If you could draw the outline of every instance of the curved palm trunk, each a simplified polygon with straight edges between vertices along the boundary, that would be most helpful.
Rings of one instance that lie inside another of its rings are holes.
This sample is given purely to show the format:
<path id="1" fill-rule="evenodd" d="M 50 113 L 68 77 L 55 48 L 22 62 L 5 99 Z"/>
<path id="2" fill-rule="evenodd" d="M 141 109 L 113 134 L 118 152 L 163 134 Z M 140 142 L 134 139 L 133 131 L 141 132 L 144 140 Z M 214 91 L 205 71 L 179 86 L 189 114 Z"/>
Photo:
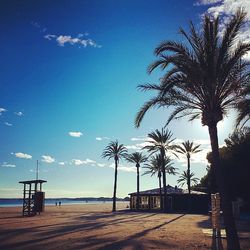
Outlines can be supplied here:
<path id="1" fill-rule="evenodd" d="M 219 148 L 218 145 L 217 127 L 216 125 L 212 125 L 208 127 L 209 131 L 211 145 L 212 151 L 212 156 L 215 174 L 217 186 L 221 195 L 221 204 L 222 208 L 225 227 L 227 238 L 227 249 L 230 250 L 240 250 L 240 246 L 235 223 L 233 216 L 232 208 L 232 204 L 230 199 L 228 193 L 220 164 Z"/>
<path id="2" fill-rule="evenodd" d="M 117 181 L 117 171 L 118 163 L 118 159 L 115 158 L 115 173 L 114 184 L 113 199 L 113 207 L 112 211 L 115 212 L 116 210 L 116 197 Z"/>
<path id="3" fill-rule="evenodd" d="M 160 201 L 160 209 L 161 211 L 163 207 L 162 204 L 162 190 L 161 179 L 161 175 L 160 171 L 158 175 L 159 181 L 159 187 Z"/>
<path id="4" fill-rule="evenodd" d="M 138 164 L 136 164 L 137 172 L 137 194 L 136 205 L 136 209 L 139 209 L 139 169 L 140 165 Z"/>
<path id="5" fill-rule="evenodd" d="M 187 159 L 188 163 L 187 168 L 187 174 L 188 175 L 187 178 L 188 176 L 187 180 L 188 191 L 189 195 L 191 192 L 191 188 L 190 185 L 191 187 L 190 182 L 190 157 L 188 154 Z"/>
<path id="6" fill-rule="evenodd" d="M 164 163 L 165 155 L 165 151 L 163 150 L 161 150 L 162 161 L 162 165 L 163 181 L 164 197 L 163 206 L 164 204 L 163 209 L 164 210 L 162 211 L 167 212 L 167 195 L 166 180 L 166 173 Z"/>

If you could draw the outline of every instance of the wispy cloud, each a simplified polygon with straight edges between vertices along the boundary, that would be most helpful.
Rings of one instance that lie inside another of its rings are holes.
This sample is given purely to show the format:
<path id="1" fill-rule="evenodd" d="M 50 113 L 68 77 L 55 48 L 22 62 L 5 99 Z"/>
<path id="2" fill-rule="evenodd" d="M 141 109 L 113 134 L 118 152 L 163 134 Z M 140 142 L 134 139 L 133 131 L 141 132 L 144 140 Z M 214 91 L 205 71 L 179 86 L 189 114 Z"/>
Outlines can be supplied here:
<path id="1" fill-rule="evenodd" d="M 12 126 L 14 125 L 8 122 L 3 123 L 7 126 Z"/>
<path id="2" fill-rule="evenodd" d="M 28 159 L 32 159 L 32 156 L 28 154 L 20 152 L 16 153 L 11 153 L 14 154 L 17 158 Z"/>
<path id="3" fill-rule="evenodd" d="M 55 40 L 59 46 L 63 46 L 62 47 L 67 44 L 73 45 L 77 45 L 77 46 L 86 48 L 87 47 L 101 48 L 101 45 L 97 44 L 94 40 L 86 37 L 87 35 L 88 37 L 88 33 L 81 34 L 81 33 L 76 36 L 77 37 L 73 37 L 70 35 L 62 35 L 48 34 L 44 36 L 44 38 L 50 41 L 51 41 Z"/>
<path id="4" fill-rule="evenodd" d="M 4 112 L 6 112 L 8 110 L 4 108 L 0 108 L 0 115 Z"/>
<path id="5" fill-rule="evenodd" d="M 145 141 L 141 143 L 137 143 L 132 145 L 126 145 L 127 150 L 128 149 L 137 151 L 138 150 L 142 150 L 142 148 L 148 145 L 149 145 L 151 144 L 147 141 Z"/>
<path id="6" fill-rule="evenodd" d="M 59 162 L 57 163 L 61 166 L 65 166 L 65 162 Z"/>
<path id="7" fill-rule="evenodd" d="M 55 161 L 56 160 L 52 157 L 48 155 L 42 155 L 42 162 L 49 163 L 54 163 Z"/>
<path id="8" fill-rule="evenodd" d="M 39 23 L 35 21 L 31 21 L 31 25 L 36 28 L 41 32 L 46 32 L 47 30 L 47 28 Z"/>
<path id="9" fill-rule="evenodd" d="M 96 162 L 96 161 L 89 159 L 84 160 L 76 159 L 72 159 L 71 164 L 75 165 L 76 166 L 84 165 L 91 164 L 95 164 Z"/>
<path id="10" fill-rule="evenodd" d="M 102 163 L 97 163 L 97 166 L 100 167 L 105 167 L 107 165 Z"/>
<path id="11" fill-rule="evenodd" d="M 88 47 L 101 48 L 102 46 L 92 39 L 88 37 L 89 35 L 89 33 L 88 32 L 80 33 L 75 36 L 67 35 L 63 35 L 49 34 L 48 31 L 47 27 L 43 26 L 43 25 L 36 21 L 31 21 L 31 25 L 40 31 L 40 33 L 46 33 L 48 34 L 44 35 L 44 38 L 50 41 L 55 41 L 58 45 L 59 46 L 63 47 L 67 44 L 71 45 L 75 45 L 79 47 L 79 48 L 83 47 L 84 48 Z"/>
<path id="12" fill-rule="evenodd" d="M 127 172 L 136 172 L 137 170 L 136 171 L 136 167 L 133 166 L 129 167 L 131 166 L 126 166 L 121 164 L 118 166 L 118 170 L 120 171 Z M 114 169 L 115 168 L 115 164 L 113 163 L 108 166 L 109 167 Z"/>
<path id="13" fill-rule="evenodd" d="M 79 167 L 80 166 L 90 166 L 104 168 L 115 168 L 115 164 L 113 163 L 111 164 L 99 163 L 94 160 L 87 158 L 86 160 L 76 159 L 72 159 L 69 164 L 72 165 Z M 136 172 L 136 168 L 133 166 L 126 166 L 122 164 L 119 164 L 119 171 L 128 172 Z"/>
<path id="14" fill-rule="evenodd" d="M 222 0 L 201 0 L 197 1 L 194 5 L 196 6 L 205 5 L 210 5 L 222 2 Z"/>
<path id="15" fill-rule="evenodd" d="M 134 137 L 129 140 L 133 141 L 144 141 L 148 138 L 142 137 Z"/>
<path id="16" fill-rule="evenodd" d="M 20 111 L 18 112 L 14 112 L 15 115 L 19 116 L 23 116 L 24 114 L 24 113 Z"/>
<path id="17" fill-rule="evenodd" d="M 10 168 L 14 168 L 17 166 L 14 164 L 10 164 L 6 162 L 5 162 L 0 166 L 3 167 Z"/>
<path id="18" fill-rule="evenodd" d="M 107 140 L 111 139 L 108 137 L 96 137 L 97 142 L 98 141 Z"/>
<path id="19" fill-rule="evenodd" d="M 83 135 L 82 132 L 69 132 L 69 135 L 73 137 L 81 137 Z"/>

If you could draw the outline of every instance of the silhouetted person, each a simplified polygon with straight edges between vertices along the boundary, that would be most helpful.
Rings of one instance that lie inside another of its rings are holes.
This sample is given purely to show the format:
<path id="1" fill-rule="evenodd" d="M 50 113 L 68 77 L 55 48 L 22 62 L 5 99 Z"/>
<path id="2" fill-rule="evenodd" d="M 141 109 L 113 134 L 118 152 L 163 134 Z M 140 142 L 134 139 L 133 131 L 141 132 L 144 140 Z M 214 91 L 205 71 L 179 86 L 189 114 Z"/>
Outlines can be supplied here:
<path id="1" fill-rule="evenodd" d="M 59 206 L 61 206 L 61 201 L 59 201 Z"/>

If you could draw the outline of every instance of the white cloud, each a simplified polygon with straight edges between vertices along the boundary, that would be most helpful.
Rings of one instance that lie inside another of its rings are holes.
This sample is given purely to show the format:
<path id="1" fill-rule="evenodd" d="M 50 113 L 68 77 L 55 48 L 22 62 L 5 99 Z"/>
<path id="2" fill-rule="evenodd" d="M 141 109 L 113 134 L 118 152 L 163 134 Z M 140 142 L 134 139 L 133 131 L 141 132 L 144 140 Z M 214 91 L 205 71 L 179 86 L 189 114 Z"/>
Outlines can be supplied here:
<path id="1" fill-rule="evenodd" d="M 65 162 L 59 162 L 57 163 L 61 166 L 64 166 L 65 164 Z"/>
<path id="2" fill-rule="evenodd" d="M 120 166 L 118 166 L 118 168 L 120 171 L 129 172 L 136 172 L 137 171 L 135 167 Z"/>
<path id="3" fill-rule="evenodd" d="M 118 171 L 131 172 L 136 172 L 136 170 L 137 172 L 136 167 L 132 166 L 131 167 L 122 165 L 123 164 L 119 164 L 118 169 Z M 115 168 L 115 164 L 113 163 L 108 166 L 109 167 L 114 169 Z"/>
<path id="4" fill-rule="evenodd" d="M 244 41 L 242 42 L 249 43 L 250 41 L 250 2 L 249 0 L 225 0 L 221 1 L 203 0 L 199 0 L 196 5 L 214 5 L 207 9 L 207 13 L 213 16 L 216 16 L 221 15 L 222 17 L 221 21 L 223 24 L 227 23 L 230 17 L 236 13 L 238 9 L 243 7 L 247 13 L 246 19 L 246 23 L 242 29 L 240 34 L 239 35 L 239 41 Z M 249 53 L 244 57 L 246 60 L 250 60 L 250 53 Z M 222 32 L 224 27 L 219 31 Z"/>
<path id="5" fill-rule="evenodd" d="M 111 138 L 107 137 L 96 137 L 96 140 L 100 141 L 105 140 L 109 140 Z"/>
<path id="6" fill-rule="evenodd" d="M 102 163 L 97 163 L 97 166 L 101 167 L 105 167 L 106 165 Z"/>
<path id="7" fill-rule="evenodd" d="M 82 132 L 69 132 L 69 135 L 73 137 L 81 137 L 83 135 Z"/>
<path id="8" fill-rule="evenodd" d="M 210 145 L 210 140 L 206 139 L 194 139 L 191 141 L 189 141 L 194 143 L 194 146 L 199 144 L 202 145 Z M 176 139 L 175 139 L 173 143 L 176 144 L 180 144 L 184 142 L 185 140 L 186 142 L 186 140 L 178 138 Z"/>
<path id="9" fill-rule="evenodd" d="M 78 166 L 82 165 L 91 164 L 95 164 L 96 162 L 96 161 L 89 159 L 84 160 L 76 159 L 72 159 L 71 163 L 74 165 Z"/>
<path id="10" fill-rule="evenodd" d="M 28 159 L 32 159 L 32 156 L 28 154 L 19 152 L 18 153 L 14 153 L 14 154 L 17 158 Z"/>
<path id="11" fill-rule="evenodd" d="M 201 0 L 197 1 L 194 5 L 196 6 L 205 5 L 217 4 L 216 3 L 222 2 L 222 0 Z"/>
<path id="12" fill-rule="evenodd" d="M 48 163 L 52 163 L 55 162 L 55 159 L 52 157 L 48 155 L 43 155 L 42 158 L 42 162 Z"/>
<path id="13" fill-rule="evenodd" d="M 134 151 L 138 150 L 141 150 L 141 146 L 140 148 L 139 144 L 135 144 L 137 145 L 126 145 L 125 147 L 130 150 L 136 150 Z"/>
<path id="14" fill-rule="evenodd" d="M 13 126 L 13 124 L 7 122 L 3 123 L 7 126 Z"/>
<path id="15" fill-rule="evenodd" d="M 81 33 L 76 36 L 77 37 L 73 37 L 70 35 L 58 35 L 48 34 L 44 36 L 44 38 L 50 41 L 51 40 L 57 40 L 55 41 L 59 44 L 58 45 L 63 47 L 66 44 L 74 45 L 78 45 L 80 47 L 84 47 L 84 48 L 89 46 L 91 47 L 100 48 L 101 46 L 102 45 L 98 45 L 94 40 L 88 38 L 86 39 L 82 37 L 89 35 L 87 34 L 89 33 L 81 34 Z"/>
<path id="16" fill-rule="evenodd" d="M 23 112 L 19 111 L 20 112 L 14 112 L 14 114 L 16 114 L 18 116 L 23 116 L 24 115 Z"/>
<path id="17" fill-rule="evenodd" d="M 56 35 L 52 35 L 48 34 L 49 35 L 45 35 L 44 38 L 49 40 L 53 40 L 51 39 L 56 38 Z"/>
<path id="18" fill-rule="evenodd" d="M 135 137 L 131 138 L 131 141 L 144 141 L 148 138 L 140 137 Z"/>
<path id="19" fill-rule="evenodd" d="M 7 110 L 3 108 L 0 108 L 0 115 L 4 112 L 8 111 Z"/>
<path id="20" fill-rule="evenodd" d="M 126 146 L 127 149 L 136 150 L 134 151 L 138 150 L 142 150 L 142 148 L 148 145 L 149 145 L 151 144 L 147 141 L 143 141 L 145 142 L 135 144 L 133 145 L 126 145 Z M 146 138 L 145 140 L 147 140 Z"/>
<path id="21" fill-rule="evenodd" d="M 5 162 L 0 166 L 8 168 L 14 168 L 17 166 L 14 164 L 10 164 L 6 162 Z"/>

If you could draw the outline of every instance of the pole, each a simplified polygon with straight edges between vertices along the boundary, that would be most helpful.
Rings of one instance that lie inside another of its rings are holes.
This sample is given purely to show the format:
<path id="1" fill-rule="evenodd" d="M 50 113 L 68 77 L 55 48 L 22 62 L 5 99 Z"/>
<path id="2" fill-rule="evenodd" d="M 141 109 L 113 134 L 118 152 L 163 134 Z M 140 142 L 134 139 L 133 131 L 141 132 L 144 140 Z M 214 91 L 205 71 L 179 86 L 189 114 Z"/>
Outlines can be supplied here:
<path id="1" fill-rule="evenodd" d="M 38 180 L 38 170 L 39 172 L 38 167 L 38 161 L 37 159 L 37 163 L 36 174 L 36 180 Z"/>

